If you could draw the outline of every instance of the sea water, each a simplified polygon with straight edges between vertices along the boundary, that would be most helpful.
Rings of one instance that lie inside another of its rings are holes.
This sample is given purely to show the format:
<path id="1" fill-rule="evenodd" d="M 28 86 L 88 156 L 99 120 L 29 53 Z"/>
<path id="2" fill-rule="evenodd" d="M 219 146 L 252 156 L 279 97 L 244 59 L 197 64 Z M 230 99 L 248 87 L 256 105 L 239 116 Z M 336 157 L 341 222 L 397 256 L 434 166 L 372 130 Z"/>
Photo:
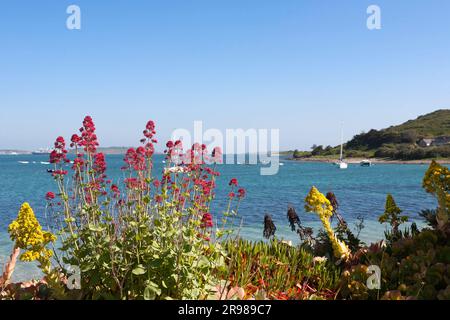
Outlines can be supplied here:
<path id="1" fill-rule="evenodd" d="M 415 164 L 380 164 L 370 167 L 362 167 L 356 164 L 350 164 L 347 170 L 340 170 L 330 163 L 304 163 L 283 159 L 278 174 L 271 176 L 260 176 L 260 165 L 251 165 L 239 164 L 218 166 L 218 170 L 221 174 L 217 181 L 216 198 L 212 207 L 212 216 L 217 217 L 226 207 L 229 188 L 228 183 L 231 178 L 237 178 L 240 186 L 246 189 L 246 196 L 239 208 L 239 215 L 242 219 L 242 225 L 239 231 L 241 237 L 253 240 L 262 240 L 264 214 L 271 215 L 277 228 L 276 237 L 298 243 L 298 236 L 290 230 L 286 215 L 288 206 L 294 206 L 303 224 L 314 228 L 316 232 L 321 225 L 317 215 L 303 211 L 304 199 L 313 184 L 323 193 L 330 191 L 334 192 L 340 204 L 340 212 L 353 230 L 358 217 L 364 218 L 365 227 L 361 232 L 361 239 L 367 243 L 382 239 L 386 226 L 378 224 L 377 217 L 383 213 L 387 193 L 393 194 L 399 208 L 421 227 L 425 225 L 418 215 L 421 210 L 437 207 L 435 199 L 424 191 L 421 186 L 423 176 L 428 166 Z M 56 191 L 53 179 L 47 171 L 52 166 L 48 164 L 48 155 L 16 155 L 14 156 L 0 156 L 0 267 L 6 263 L 13 245 L 7 234 L 7 226 L 15 218 L 22 203 L 29 202 L 38 217 L 42 222 L 46 203 L 44 198 L 47 191 Z M 108 166 L 107 173 L 114 183 L 123 182 L 123 174 L 120 169 L 123 164 L 122 155 L 106 156 Z M 39 271 L 34 264 L 18 262 L 13 278 L 14 281 L 24 280 L 39 276 Z M 155 155 L 154 160 L 154 174 L 160 177 L 164 164 L 164 155 Z"/>

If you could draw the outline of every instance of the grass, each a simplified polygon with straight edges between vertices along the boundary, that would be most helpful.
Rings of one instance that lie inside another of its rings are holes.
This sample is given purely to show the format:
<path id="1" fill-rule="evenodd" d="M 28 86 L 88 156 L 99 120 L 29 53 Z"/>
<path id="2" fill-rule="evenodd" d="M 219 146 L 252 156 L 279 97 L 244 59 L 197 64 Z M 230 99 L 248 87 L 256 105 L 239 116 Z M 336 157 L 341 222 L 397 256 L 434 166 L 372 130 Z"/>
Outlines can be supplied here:
<path id="1" fill-rule="evenodd" d="M 230 280 L 233 285 L 255 290 L 260 289 L 270 290 L 269 294 L 276 294 L 289 292 L 292 294 L 305 294 L 306 290 L 307 295 L 314 293 L 320 296 L 326 296 L 329 298 L 334 296 L 334 291 L 337 287 L 340 275 L 340 270 L 332 264 L 326 261 L 320 262 L 313 262 L 314 255 L 303 248 L 290 246 L 284 243 L 275 240 L 268 242 L 255 242 L 239 239 L 240 240 L 230 241 L 225 243 L 225 248 L 228 254 L 228 267 L 226 272 L 222 274 L 222 278 Z"/>

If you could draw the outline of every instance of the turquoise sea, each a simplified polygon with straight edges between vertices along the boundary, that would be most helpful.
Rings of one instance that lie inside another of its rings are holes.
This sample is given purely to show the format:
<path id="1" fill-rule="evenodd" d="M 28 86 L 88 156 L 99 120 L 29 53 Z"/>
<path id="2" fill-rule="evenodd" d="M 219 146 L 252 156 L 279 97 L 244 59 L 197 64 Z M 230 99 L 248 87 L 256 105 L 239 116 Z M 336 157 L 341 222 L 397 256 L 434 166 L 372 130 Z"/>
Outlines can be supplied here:
<path id="1" fill-rule="evenodd" d="M 436 207 L 436 200 L 421 189 L 421 180 L 428 165 L 414 165 L 380 164 L 370 167 L 361 167 L 356 164 L 350 164 L 348 170 L 340 170 L 328 163 L 302 163 L 281 159 L 282 165 L 277 176 L 260 176 L 260 165 L 220 165 L 217 194 L 212 213 L 220 212 L 227 200 L 228 183 L 231 178 L 236 177 L 240 185 L 247 190 L 246 198 L 241 204 L 239 212 L 244 221 L 240 233 L 242 237 L 255 240 L 262 239 L 264 213 L 271 214 L 277 227 L 276 236 L 298 243 L 297 235 L 290 230 L 286 215 L 288 205 L 294 206 L 303 223 L 316 229 L 320 226 L 317 215 L 303 212 L 303 201 L 311 186 L 315 185 L 323 193 L 333 191 L 337 196 L 342 214 L 350 226 L 354 226 L 357 217 L 361 215 L 365 219 L 361 237 L 366 242 L 382 239 L 385 227 L 377 223 L 377 217 L 383 212 L 386 193 L 392 193 L 398 205 L 420 226 L 424 226 L 417 213 L 423 209 Z M 14 156 L 0 156 L 0 268 L 6 262 L 13 246 L 7 234 L 7 226 L 14 219 L 21 204 L 26 201 L 31 204 L 38 218 L 42 218 L 45 206 L 44 196 L 47 191 L 55 191 L 53 179 L 47 171 L 50 167 L 47 156 L 39 155 L 18 155 Z M 107 156 L 108 175 L 115 183 L 123 179 L 120 169 L 123 155 Z M 19 263 L 16 269 L 13 280 L 23 280 L 38 276 L 39 272 L 34 265 Z M 164 165 L 162 155 L 156 155 L 155 160 L 155 174 L 159 175 Z"/>

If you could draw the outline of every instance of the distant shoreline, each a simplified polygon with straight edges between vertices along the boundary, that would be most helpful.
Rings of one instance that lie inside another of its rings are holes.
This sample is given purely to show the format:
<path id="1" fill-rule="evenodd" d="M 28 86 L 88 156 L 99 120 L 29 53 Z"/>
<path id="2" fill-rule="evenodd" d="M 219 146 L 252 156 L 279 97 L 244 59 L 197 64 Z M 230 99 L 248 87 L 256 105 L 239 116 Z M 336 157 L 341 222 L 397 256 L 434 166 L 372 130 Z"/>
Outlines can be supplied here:
<path id="1" fill-rule="evenodd" d="M 364 160 L 370 160 L 374 164 L 430 164 L 433 159 L 409 160 L 394 160 L 378 158 L 346 158 L 345 161 L 350 164 L 358 164 Z M 316 157 L 302 158 L 295 158 L 291 157 L 286 160 L 301 162 L 331 163 L 335 163 L 339 159 L 325 158 Z M 450 159 L 436 159 L 437 162 L 441 164 L 450 164 Z"/>
<path id="2" fill-rule="evenodd" d="M 103 148 L 99 148 L 96 152 L 103 153 L 106 155 L 125 155 L 129 147 L 107 147 Z M 4 149 L 5 150 L 0 150 L 0 156 L 2 155 L 11 156 L 30 155 L 48 155 L 46 156 L 50 155 L 46 153 L 39 154 L 35 154 L 31 151 L 20 150 L 16 150 Z M 69 154 L 74 154 L 75 152 L 72 148 L 70 151 L 69 149 Z M 160 152 L 159 152 L 155 152 L 155 154 L 164 154 Z"/>

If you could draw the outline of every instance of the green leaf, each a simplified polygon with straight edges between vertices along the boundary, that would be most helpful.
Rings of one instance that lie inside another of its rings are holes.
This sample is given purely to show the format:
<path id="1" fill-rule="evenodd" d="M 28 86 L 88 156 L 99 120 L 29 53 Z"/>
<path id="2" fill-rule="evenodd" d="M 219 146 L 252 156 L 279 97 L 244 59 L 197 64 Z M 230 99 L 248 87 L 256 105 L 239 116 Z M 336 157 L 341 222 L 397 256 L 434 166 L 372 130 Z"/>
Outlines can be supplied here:
<path id="1" fill-rule="evenodd" d="M 154 300 L 156 297 L 155 292 L 148 287 L 147 286 L 144 290 L 144 299 L 147 300 Z"/>
<path id="2" fill-rule="evenodd" d="M 146 273 L 146 271 L 142 265 L 138 265 L 135 269 L 132 270 L 132 273 L 135 275 L 142 275 Z"/>
<path id="3" fill-rule="evenodd" d="M 144 299 L 147 300 L 153 300 L 157 297 L 155 296 L 160 296 L 162 291 L 161 290 L 157 284 L 151 281 L 148 281 L 148 284 L 144 291 Z"/>

